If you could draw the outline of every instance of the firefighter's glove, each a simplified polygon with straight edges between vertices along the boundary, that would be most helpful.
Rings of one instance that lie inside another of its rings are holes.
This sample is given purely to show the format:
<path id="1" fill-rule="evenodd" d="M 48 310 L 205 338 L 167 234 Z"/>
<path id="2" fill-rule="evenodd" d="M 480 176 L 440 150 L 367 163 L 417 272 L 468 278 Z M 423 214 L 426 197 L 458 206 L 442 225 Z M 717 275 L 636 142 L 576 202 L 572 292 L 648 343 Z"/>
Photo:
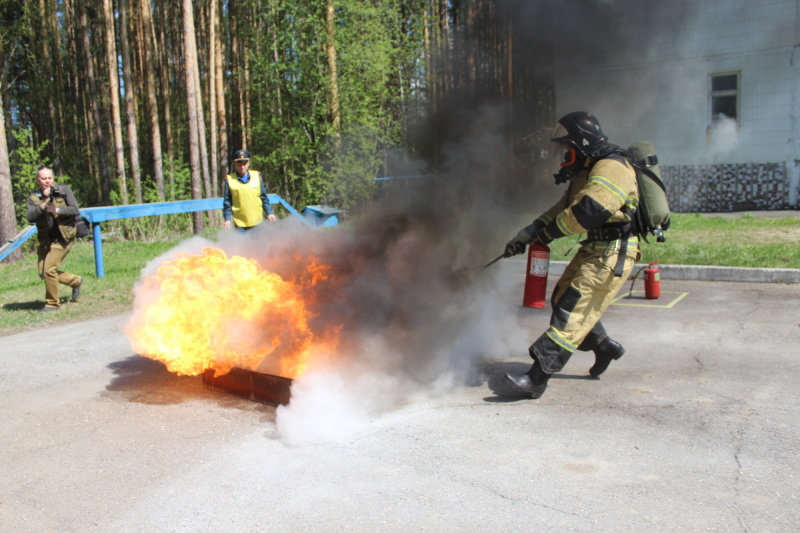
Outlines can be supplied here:
<path id="1" fill-rule="evenodd" d="M 522 254 L 525 252 L 527 245 L 530 241 L 530 239 L 526 242 L 518 237 L 520 236 L 516 236 L 508 242 L 505 248 L 504 257 L 510 257 L 516 255 Z"/>
<path id="2" fill-rule="evenodd" d="M 523 254 L 525 252 L 526 248 L 533 240 L 536 233 L 544 227 L 544 223 L 539 220 L 536 220 L 530 225 L 520 230 L 516 236 L 506 245 L 504 256 L 509 257 L 515 255 Z"/>

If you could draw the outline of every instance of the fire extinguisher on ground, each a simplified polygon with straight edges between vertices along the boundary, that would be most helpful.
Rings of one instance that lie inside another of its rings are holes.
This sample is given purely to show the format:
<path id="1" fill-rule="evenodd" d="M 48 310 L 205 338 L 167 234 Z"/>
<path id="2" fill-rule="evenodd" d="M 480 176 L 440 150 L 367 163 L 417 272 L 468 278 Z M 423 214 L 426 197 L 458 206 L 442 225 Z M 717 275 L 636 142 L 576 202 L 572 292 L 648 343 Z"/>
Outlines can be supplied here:
<path id="1" fill-rule="evenodd" d="M 523 306 L 535 308 L 544 308 L 546 301 L 547 282 L 549 267 L 549 263 L 550 247 L 537 242 L 530 245 L 528 257 L 523 302 Z"/>
<path id="2" fill-rule="evenodd" d="M 631 297 L 633 293 L 633 286 L 640 273 L 644 270 L 645 298 L 648 299 L 657 299 L 660 295 L 661 291 L 660 282 L 660 271 L 655 265 L 660 261 L 656 260 L 644 266 L 640 267 L 632 279 L 630 291 L 627 297 Z"/>
<path id="3" fill-rule="evenodd" d="M 645 279 L 644 277 L 645 291 L 645 299 L 657 299 L 660 295 L 661 291 L 660 284 L 660 272 L 655 265 L 660 261 L 655 261 L 648 264 L 648 268 L 644 269 Z"/>

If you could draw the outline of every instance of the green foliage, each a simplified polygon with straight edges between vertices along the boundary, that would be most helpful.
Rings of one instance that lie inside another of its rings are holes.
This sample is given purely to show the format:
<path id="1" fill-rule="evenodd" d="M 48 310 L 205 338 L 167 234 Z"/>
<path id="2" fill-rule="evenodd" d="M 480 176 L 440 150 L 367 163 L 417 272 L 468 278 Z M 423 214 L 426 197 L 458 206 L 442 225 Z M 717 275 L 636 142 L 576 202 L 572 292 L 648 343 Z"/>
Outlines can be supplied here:
<path id="1" fill-rule="evenodd" d="M 25 38 L 29 21 L 26 16 L 25 2 L 21 0 L 1 0 L 0 5 L 0 50 L 2 54 L 0 58 L 0 72 L 7 71 L 13 75 L 18 72 L 24 51 L 18 44 Z M 12 77 L 7 74 L 4 82 Z"/>
<path id="2" fill-rule="evenodd" d="M 165 193 L 166 201 L 171 201 L 192 199 L 191 169 L 186 161 L 179 159 L 174 159 L 165 163 Z M 172 179 L 170 183 L 170 176 L 167 175 L 166 169 L 170 167 L 169 162 L 173 169 Z M 155 184 L 153 184 L 154 189 L 152 193 L 158 195 L 155 189 Z"/>
<path id="3" fill-rule="evenodd" d="M 424 83 L 424 24 L 430 4 L 416 0 L 390 0 L 383 2 L 336 0 L 332 40 L 326 24 L 328 1 L 246 0 L 234 4 L 222 2 L 222 30 L 228 62 L 234 66 L 227 74 L 228 130 L 235 142 L 246 105 L 250 122 L 249 148 L 254 155 L 254 166 L 268 179 L 271 189 L 296 207 L 330 201 L 347 208 L 368 201 L 374 193 L 373 177 L 391 174 L 388 155 L 403 151 L 408 109 L 418 110 Z M 85 78 L 83 54 L 74 55 L 72 35 L 63 28 L 62 4 L 6 2 L 0 5 L 15 5 L 7 11 L 25 20 L 15 24 L 19 41 L 20 90 L 12 92 L 10 114 L 26 128 L 35 121 L 38 132 L 47 132 L 53 142 L 39 146 L 40 155 L 49 157 L 55 166 L 75 178 L 73 188 L 82 206 L 96 205 L 100 198 L 98 150 L 93 141 L 92 109 L 86 108 L 87 99 L 78 97 L 86 85 L 72 86 L 72 80 Z M 166 200 L 191 198 L 191 178 L 187 163 L 187 134 L 184 80 L 171 67 L 180 63 L 180 35 L 167 29 L 163 48 L 168 87 L 162 87 L 170 101 L 159 101 L 162 111 L 168 104 L 171 114 L 171 161 L 164 161 L 165 173 L 172 162 L 175 174 L 165 176 Z M 236 79 L 240 74 L 229 18 L 233 11 L 239 19 L 236 37 L 239 47 L 248 54 L 248 78 Z M 149 146 L 141 134 L 147 130 L 142 95 L 138 95 L 140 107 L 139 127 L 143 174 L 150 171 Z M 334 45 L 337 59 L 336 84 L 341 122 L 333 122 L 333 87 L 327 45 Z M 96 70 L 98 94 L 94 96 L 107 113 L 106 71 L 102 68 Z M 155 5 L 156 26 L 180 9 L 175 3 L 165 7 Z M 36 29 L 47 23 L 59 24 L 60 33 L 35 38 Z M 144 201 L 158 200 L 150 180 L 143 176 Z M 102 17 L 90 11 L 89 32 L 101 31 Z M 121 202 L 117 183 L 112 183 L 112 204 Z M 113 181 L 112 153 L 107 149 L 108 166 Z M 100 58 L 104 57 L 101 44 L 91 52 Z M 42 64 L 45 49 L 52 54 L 46 66 Z M 201 37 L 201 56 L 208 51 Z M 208 15 L 201 10 L 196 11 L 200 18 Z M 203 88 L 209 73 L 203 72 Z M 58 123 L 69 124 L 62 132 Z M 53 65 L 63 70 L 53 74 Z M 111 137 L 104 140 L 110 149 Z"/>
<path id="4" fill-rule="evenodd" d="M 330 174 L 332 178 L 328 183 L 325 191 L 324 202 L 347 210 L 352 209 L 375 198 L 377 187 L 374 180 L 382 164 L 378 147 L 379 141 L 379 136 L 377 132 L 365 125 L 360 128 L 352 128 L 352 132 L 344 136 L 332 150 L 332 155 L 330 159 Z"/>
<path id="5" fill-rule="evenodd" d="M 399 91 L 386 81 L 391 78 L 396 56 L 391 28 L 391 8 L 358 1 L 337 1 L 336 43 L 338 48 L 338 81 L 340 94 L 342 126 L 341 137 L 332 138 L 324 163 L 328 176 L 324 196 L 325 202 L 348 210 L 375 197 L 376 188 L 373 179 L 384 172 L 383 148 L 394 143 L 391 136 L 392 126 L 396 118 L 393 114 L 399 107 Z"/>
<path id="6" fill-rule="evenodd" d="M 36 174 L 39 167 L 51 164 L 44 153 L 50 141 L 45 141 L 39 147 L 34 147 L 30 129 L 16 129 L 11 131 L 12 135 L 16 142 L 16 149 L 9 155 L 11 172 L 12 192 L 15 203 L 15 214 L 19 226 L 27 226 L 25 200 L 29 194 L 37 189 Z M 68 183 L 68 178 L 59 177 L 57 181 Z"/>
<path id="7" fill-rule="evenodd" d="M 324 35 L 324 2 L 299 2 L 279 1 L 270 2 L 270 9 L 261 11 L 258 28 L 254 29 L 251 68 L 253 93 L 259 95 L 257 108 L 261 111 L 254 116 L 251 132 L 254 140 L 253 168 L 260 170 L 269 181 L 271 190 L 295 205 L 308 203 L 309 191 L 313 197 L 318 186 L 310 186 L 320 179 L 319 153 L 324 147 L 327 117 L 324 94 L 325 80 L 323 50 L 318 38 Z"/>
<path id="8" fill-rule="evenodd" d="M 336 38 L 338 46 L 339 84 L 343 114 L 343 128 L 347 131 L 347 124 L 362 125 L 385 125 L 387 112 L 391 109 L 391 87 L 386 83 L 392 71 L 395 57 L 391 28 L 383 17 L 384 9 L 368 2 L 351 0 L 338 2 Z"/>
<path id="9" fill-rule="evenodd" d="M 302 3 L 275 0 L 259 12 L 259 24 L 252 30 L 251 69 L 253 93 L 258 95 L 252 126 L 254 166 L 267 176 L 272 190 L 297 207 L 324 202 L 346 208 L 371 200 L 375 191 L 373 177 L 386 174 L 387 153 L 402 149 L 404 134 L 403 94 L 412 94 L 411 86 L 418 77 L 410 74 L 419 60 L 422 44 L 421 33 L 412 35 L 418 27 L 412 8 L 422 9 L 414 3 L 396 1 L 379 4 L 357 0 L 336 0 L 334 40 L 337 62 L 337 83 L 341 124 L 335 131 L 331 113 L 332 86 L 326 45 L 330 44 L 325 21 L 326 2 L 322 0 Z"/>

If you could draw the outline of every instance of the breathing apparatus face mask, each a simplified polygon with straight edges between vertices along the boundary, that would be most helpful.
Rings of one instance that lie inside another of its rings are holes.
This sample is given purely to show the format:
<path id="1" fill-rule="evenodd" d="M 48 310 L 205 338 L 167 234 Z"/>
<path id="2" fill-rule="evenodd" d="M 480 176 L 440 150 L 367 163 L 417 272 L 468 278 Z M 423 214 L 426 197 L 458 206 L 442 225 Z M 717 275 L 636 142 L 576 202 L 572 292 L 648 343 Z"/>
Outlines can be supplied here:
<path id="1" fill-rule="evenodd" d="M 558 144 L 559 150 L 564 153 L 560 165 L 560 169 L 558 173 L 554 174 L 555 182 L 557 185 L 568 181 L 576 177 L 579 172 L 583 169 L 586 158 L 576 150 L 573 146 L 566 144 Z"/>

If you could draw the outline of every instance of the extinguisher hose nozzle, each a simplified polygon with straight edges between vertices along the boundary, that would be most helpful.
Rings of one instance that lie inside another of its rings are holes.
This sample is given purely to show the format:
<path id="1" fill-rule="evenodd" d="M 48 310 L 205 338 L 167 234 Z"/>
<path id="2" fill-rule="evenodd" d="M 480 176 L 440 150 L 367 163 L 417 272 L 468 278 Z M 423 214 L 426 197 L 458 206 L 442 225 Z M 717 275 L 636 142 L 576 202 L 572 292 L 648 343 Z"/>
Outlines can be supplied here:
<path id="1" fill-rule="evenodd" d="M 647 264 L 638 269 L 636 273 L 632 276 L 630 289 L 628 294 L 628 298 L 632 297 L 633 292 L 634 284 L 640 273 L 646 268 L 647 268 Z"/>
<path id="2" fill-rule="evenodd" d="M 487 268 L 495 263 L 501 259 L 505 257 L 506 257 L 505 254 L 506 253 L 502 254 L 485 265 L 484 268 Z"/>

